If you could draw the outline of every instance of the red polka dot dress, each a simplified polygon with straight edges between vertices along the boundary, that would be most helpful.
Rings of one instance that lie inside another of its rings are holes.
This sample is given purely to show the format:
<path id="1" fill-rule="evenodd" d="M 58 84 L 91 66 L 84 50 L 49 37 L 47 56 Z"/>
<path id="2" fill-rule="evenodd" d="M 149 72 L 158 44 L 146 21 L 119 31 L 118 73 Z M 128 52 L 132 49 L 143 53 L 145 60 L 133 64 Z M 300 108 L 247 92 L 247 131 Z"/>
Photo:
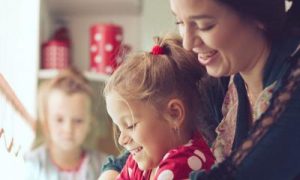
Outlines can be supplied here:
<path id="1" fill-rule="evenodd" d="M 195 135 L 188 143 L 179 147 L 175 149 L 170 150 L 163 158 L 159 164 L 158 168 L 156 170 L 154 177 L 155 180 L 177 180 L 188 179 L 190 172 L 202 169 L 206 170 L 210 170 L 210 168 L 214 163 L 215 159 L 210 149 L 206 143 L 200 135 Z M 133 158 L 131 154 L 128 158 L 126 163 L 123 169 L 117 179 L 120 180 L 127 180 L 131 179 L 138 180 L 146 180 L 150 179 L 151 172 L 152 170 L 141 171 L 138 167 L 138 165 Z"/>

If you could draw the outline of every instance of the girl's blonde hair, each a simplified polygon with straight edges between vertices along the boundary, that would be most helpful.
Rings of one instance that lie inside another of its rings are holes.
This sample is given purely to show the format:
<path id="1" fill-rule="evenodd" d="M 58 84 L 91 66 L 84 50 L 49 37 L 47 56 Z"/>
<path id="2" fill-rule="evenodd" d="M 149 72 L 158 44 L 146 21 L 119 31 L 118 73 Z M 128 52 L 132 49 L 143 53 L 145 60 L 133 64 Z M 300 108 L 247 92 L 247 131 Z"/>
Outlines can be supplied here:
<path id="1" fill-rule="evenodd" d="M 123 98 L 127 100 L 137 100 L 146 101 L 154 105 L 159 111 L 171 99 L 175 97 L 181 99 L 187 112 L 187 118 L 189 122 L 188 127 L 192 131 L 196 129 L 198 124 L 201 128 L 201 122 L 206 113 L 202 108 L 205 104 L 201 97 L 201 93 L 204 86 L 206 86 L 204 79 L 206 78 L 206 70 L 198 61 L 197 55 L 190 51 L 185 50 L 182 46 L 182 40 L 179 35 L 172 34 L 168 34 L 163 37 L 157 37 L 154 39 L 155 43 L 163 49 L 164 54 L 155 55 L 150 52 L 142 52 L 129 55 L 124 62 L 112 75 L 106 84 L 104 91 L 104 96 L 106 96 L 113 91 L 118 93 Z M 115 140 L 118 136 L 118 133 L 115 133 Z"/>
<path id="2" fill-rule="evenodd" d="M 38 118 L 36 132 L 36 136 L 35 140 L 33 144 L 33 149 L 44 143 L 48 140 L 47 114 L 48 99 L 50 94 L 53 90 L 59 90 L 63 92 L 67 95 L 71 95 L 79 93 L 85 94 L 88 99 L 92 104 L 93 94 L 92 89 L 89 84 L 88 80 L 84 77 L 82 73 L 75 68 L 73 67 L 67 69 L 61 70 L 57 76 L 52 79 L 42 83 L 39 88 L 38 101 Z M 95 140 L 92 128 L 87 136 L 86 140 L 87 139 L 94 141 Z M 90 117 L 91 119 L 91 124 L 96 123 L 90 111 L 91 115 Z M 85 142 L 83 146 L 89 146 L 92 142 Z M 90 126 L 93 127 L 93 125 Z"/>

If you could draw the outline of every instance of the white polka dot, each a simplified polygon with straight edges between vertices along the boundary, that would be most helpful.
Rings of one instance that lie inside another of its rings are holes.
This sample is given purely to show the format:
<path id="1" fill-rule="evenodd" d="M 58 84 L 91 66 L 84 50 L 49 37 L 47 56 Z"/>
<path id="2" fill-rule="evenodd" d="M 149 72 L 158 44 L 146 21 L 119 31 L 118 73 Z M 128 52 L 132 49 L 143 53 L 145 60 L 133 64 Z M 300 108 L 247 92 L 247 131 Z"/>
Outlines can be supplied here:
<path id="1" fill-rule="evenodd" d="M 113 49 L 113 45 L 111 44 L 106 44 L 105 46 L 105 50 L 109 52 L 111 52 Z"/>
<path id="2" fill-rule="evenodd" d="M 199 150 L 195 150 L 194 153 L 195 154 L 199 156 L 202 160 L 204 162 L 206 162 L 206 158 L 204 154 L 200 151 Z"/>
<path id="3" fill-rule="evenodd" d="M 192 145 L 192 140 L 191 140 L 186 144 L 183 146 L 192 146 L 193 144 Z"/>
<path id="4" fill-rule="evenodd" d="M 97 41 L 101 41 L 102 39 L 102 34 L 98 33 L 96 33 L 94 37 L 95 40 Z"/>
<path id="5" fill-rule="evenodd" d="M 201 161 L 198 157 L 194 156 L 190 156 L 192 157 L 188 158 L 188 163 L 189 167 L 193 170 L 198 170 L 202 168 L 202 163 Z"/>
<path id="6" fill-rule="evenodd" d="M 174 176 L 173 172 L 170 170 L 165 170 L 161 172 L 158 177 L 157 180 L 173 180 Z"/>
<path id="7" fill-rule="evenodd" d="M 97 50 L 97 46 L 96 45 L 92 45 L 90 50 L 92 51 L 90 52 L 96 52 Z"/>
<path id="8" fill-rule="evenodd" d="M 111 74 L 113 71 L 112 67 L 110 66 L 108 66 L 105 68 L 105 72 Z"/>
<path id="9" fill-rule="evenodd" d="M 168 153 L 164 155 L 163 160 L 167 159 L 170 154 L 171 153 Z"/>
<path id="10" fill-rule="evenodd" d="M 119 42 L 122 41 L 123 37 L 121 34 L 117 34 L 115 38 L 117 42 L 118 40 Z"/>
<path id="11" fill-rule="evenodd" d="M 159 169 L 160 168 L 156 168 L 154 174 L 155 175 L 156 175 Z"/>
<path id="12" fill-rule="evenodd" d="M 132 169 L 130 168 L 128 168 L 128 173 L 130 178 L 132 175 Z"/>
<path id="13" fill-rule="evenodd" d="M 100 63 L 102 62 L 102 56 L 98 55 L 95 57 L 95 62 Z"/>

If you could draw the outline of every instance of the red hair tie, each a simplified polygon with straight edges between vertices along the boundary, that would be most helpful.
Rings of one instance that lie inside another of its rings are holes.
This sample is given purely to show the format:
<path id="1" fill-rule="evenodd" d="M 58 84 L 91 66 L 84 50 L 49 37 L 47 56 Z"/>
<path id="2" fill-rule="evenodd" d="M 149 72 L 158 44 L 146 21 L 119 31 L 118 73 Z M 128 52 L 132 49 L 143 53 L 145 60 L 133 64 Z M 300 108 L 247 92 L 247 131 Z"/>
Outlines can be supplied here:
<path id="1" fill-rule="evenodd" d="M 161 46 L 157 45 L 153 46 L 151 53 L 151 54 L 156 55 L 163 55 L 164 54 L 164 50 Z"/>

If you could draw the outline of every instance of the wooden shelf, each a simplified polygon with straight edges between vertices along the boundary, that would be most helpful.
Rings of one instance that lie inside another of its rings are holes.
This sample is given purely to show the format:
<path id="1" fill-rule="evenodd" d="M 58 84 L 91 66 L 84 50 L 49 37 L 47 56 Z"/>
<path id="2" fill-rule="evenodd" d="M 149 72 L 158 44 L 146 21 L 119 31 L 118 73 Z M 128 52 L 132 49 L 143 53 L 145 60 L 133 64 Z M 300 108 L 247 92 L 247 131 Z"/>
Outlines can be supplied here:
<path id="1" fill-rule="evenodd" d="M 108 80 L 109 76 L 109 75 L 100 74 L 95 72 L 87 71 L 86 72 L 85 70 L 84 75 L 88 80 L 93 81 L 104 82 Z M 47 70 L 39 70 L 38 77 L 40 79 L 50 79 L 54 77 L 58 74 L 59 70 L 51 69 Z"/>
<path id="2" fill-rule="evenodd" d="M 94 72 L 89 71 L 85 71 L 84 74 L 86 78 L 92 81 L 106 82 L 108 80 L 109 76 L 110 75 L 101 74 Z"/>

